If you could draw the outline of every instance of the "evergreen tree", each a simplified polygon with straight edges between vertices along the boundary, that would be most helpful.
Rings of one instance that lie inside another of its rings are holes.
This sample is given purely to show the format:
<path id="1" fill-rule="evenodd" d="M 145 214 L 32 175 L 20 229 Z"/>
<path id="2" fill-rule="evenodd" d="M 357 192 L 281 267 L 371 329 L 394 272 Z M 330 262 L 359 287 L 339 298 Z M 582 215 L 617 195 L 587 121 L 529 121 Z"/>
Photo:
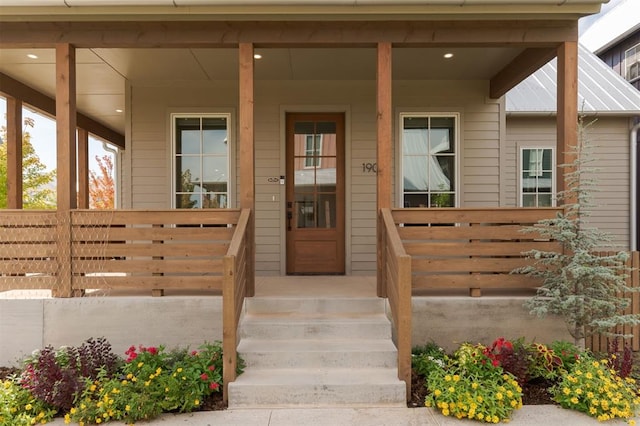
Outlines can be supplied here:
<path id="1" fill-rule="evenodd" d="M 622 314 L 631 301 L 621 293 L 639 290 L 627 287 L 626 280 L 630 271 L 626 264 L 628 253 L 620 251 L 610 255 L 597 254 L 610 242 L 610 236 L 590 226 L 586 220 L 593 205 L 591 193 L 596 190 L 592 173 L 596 170 L 589 166 L 594 161 L 587 138 L 587 126 L 580 118 L 578 145 L 573 148 L 574 162 L 564 166 L 566 189 L 558 194 L 558 199 L 565 202 L 564 212 L 558 214 L 556 218 L 541 221 L 537 224 L 524 230 L 529 233 L 537 233 L 543 238 L 560 242 L 563 247 L 563 252 L 549 252 L 533 250 L 525 254 L 535 261 L 534 265 L 518 269 L 514 272 L 540 278 L 542 283 L 535 296 L 524 304 L 532 313 L 541 317 L 551 314 L 562 316 L 576 344 L 583 348 L 586 336 L 597 333 L 615 336 L 622 336 L 614 331 L 615 326 L 626 324 L 640 324 L 640 314 Z"/>

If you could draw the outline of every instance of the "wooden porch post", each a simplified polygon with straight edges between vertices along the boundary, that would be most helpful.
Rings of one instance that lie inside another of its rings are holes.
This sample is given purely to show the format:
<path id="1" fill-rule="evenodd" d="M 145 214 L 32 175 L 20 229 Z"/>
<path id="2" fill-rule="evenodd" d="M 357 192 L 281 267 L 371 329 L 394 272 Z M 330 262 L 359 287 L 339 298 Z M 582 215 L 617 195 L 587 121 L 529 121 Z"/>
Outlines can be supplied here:
<path id="1" fill-rule="evenodd" d="M 89 151 L 88 147 L 89 139 L 89 133 L 86 129 L 78 128 L 78 186 L 78 208 L 84 209 L 88 209 L 90 204 L 89 187 Z"/>
<path id="2" fill-rule="evenodd" d="M 377 221 L 377 293 L 379 297 L 386 297 L 387 292 L 385 283 L 386 277 L 382 239 L 383 228 L 379 216 L 381 208 L 391 208 L 392 153 L 392 48 L 390 42 L 379 42 L 377 48 L 377 179 L 376 183 L 377 189 L 377 211 L 376 215 Z"/>
<path id="3" fill-rule="evenodd" d="M 23 209 L 23 183 L 22 174 L 23 156 L 22 141 L 23 137 L 22 126 L 22 101 L 12 97 L 7 97 L 7 190 L 7 208 L 12 209 Z"/>
<path id="4" fill-rule="evenodd" d="M 56 48 L 56 116 L 57 159 L 57 196 L 58 230 L 57 240 L 58 244 L 58 287 L 51 292 L 57 297 L 72 297 L 71 244 L 71 210 L 77 208 L 76 173 L 76 71 L 75 46 L 65 43 L 57 43 Z"/>
<path id="5" fill-rule="evenodd" d="M 578 142 L 578 76 L 578 46 L 577 41 L 568 41 L 561 44 L 558 49 L 557 56 L 558 67 L 557 76 L 557 158 L 557 192 L 568 190 L 564 174 L 572 171 L 572 167 L 559 167 L 563 165 L 573 164 L 576 154 L 572 152 Z M 561 202 L 565 205 L 574 203 L 576 199 L 566 198 Z"/>
<path id="6" fill-rule="evenodd" d="M 251 297 L 255 295 L 255 153 L 254 130 L 254 51 L 252 43 L 239 43 L 239 139 L 240 147 L 239 151 L 240 159 L 240 208 L 250 208 L 252 212 L 247 229 L 248 244 L 247 255 L 247 279 L 246 296 Z"/>

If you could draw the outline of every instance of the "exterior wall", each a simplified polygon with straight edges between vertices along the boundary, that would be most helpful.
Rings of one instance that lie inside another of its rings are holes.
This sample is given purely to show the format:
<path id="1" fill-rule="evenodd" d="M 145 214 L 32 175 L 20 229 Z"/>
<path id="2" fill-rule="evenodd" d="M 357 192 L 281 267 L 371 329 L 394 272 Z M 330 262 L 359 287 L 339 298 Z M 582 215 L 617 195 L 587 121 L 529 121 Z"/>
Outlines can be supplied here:
<path id="1" fill-rule="evenodd" d="M 593 225 L 611 235 L 617 248 L 628 249 L 630 228 L 629 224 L 630 198 L 630 170 L 629 119 L 622 117 L 600 117 L 596 120 L 588 117 L 584 121 L 587 126 L 586 136 L 593 149 L 593 163 L 586 165 L 597 169 L 594 174 L 597 190 L 593 195 L 594 207 L 588 220 Z M 506 201 L 508 206 L 517 206 L 519 169 L 518 160 L 518 151 L 520 146 L 546 146 L 555 147 L 556 143 L 555 117 L 512 117 L 507 117 L 507 145 L 503 165 L 505 176 L 505 191 L 508 195 Z"/>
<path id="2" fill-rule="evenodd" d="M 284 120 L 286 112 L 344 112 L 346 116 L 346 262 L 348 275 L 373 275 L 376 270 L 376 174 L 365 166 L 376 161 L 376 81 L 275 81 L 255 80 L 256 209 L 256 274 L 261 275 L 279 275 L 284 273 L 285 263 L 285 208 L 285 186 L 279 184 L 279 177 L 285 174 L 285 141 Z M 131 130 L 124 175 L 131 176 L 130 195 L 124 205 L 131 208 L 154 209 L 171 207 L 171 161 L 170 112 L 212 113 L 231 112 L 233 131 L 237 128 L 237 82 L 226 81 L 198 86 L 167 85 L 160 87 L 135 86 L 131 88 Z M 399 113 L 423 112 L 458 113 L 460 135 L 458 160 L 459 198 L 457 206 L 500 206 L 499 160 L 501 144 L 500 120 L 501 102 L 487 99 L 488 85 L 487 81 L 396 81 L 393 88 L 395 121 L 397 127 Z M 234 182 L 237 192 L 239 172 L 237 161 Z M 231 194 L 232 206 L 237 203 L 237 194 Z M 398 188 L 398 174 L 393 185 Z M 394 200 L 399 204 L 399 197 L 396 193 Z M 230 140 L 237 141 L 232 133 Z M 234 150 L 237 158 L 237 142 Z"/>
<path id="3" fill-rule="evenodd" d="M 625 53 L 627 50 L 640 43 L 640 30 L 637 30 L 618 42 L 614 45 L 602 51 L 598 52 L 598 57 L 602 60 L 615 71 L 624 78 L 625 74 L 624 66 L 625 64 Z M 631 83 L 636 89 L 640 90 L 640 79 L 636 79 Z"/>

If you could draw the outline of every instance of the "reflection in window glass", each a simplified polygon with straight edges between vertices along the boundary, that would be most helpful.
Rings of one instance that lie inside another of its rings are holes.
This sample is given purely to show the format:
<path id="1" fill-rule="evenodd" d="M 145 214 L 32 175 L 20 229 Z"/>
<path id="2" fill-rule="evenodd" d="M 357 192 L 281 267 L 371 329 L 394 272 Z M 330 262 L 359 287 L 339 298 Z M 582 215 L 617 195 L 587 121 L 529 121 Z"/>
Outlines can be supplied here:
<path id="1" fill-rule="evenodd" d="M 521 190 L 520 199 L 520 205 L 523 207 L 549 207 L 554 205 L 554 196 L 553 192 L 554 186 L 553 157 L 553 148 L 531 148 L 527 147 L 521 149 L 521 167 L 520 186 Z"/>
<path id="2" fill-rule="evenodd" d="M 402 115 L 402 139 L 403 207 L 454 207 L 456 198 L 456 147 L 455 140 L 456 117 L 450 116 L 410 116 Z"/>
<path id="3" fill-rule="evenodd" d="M 228 116 L 184 116 L 176 115 L 173 119 L 175 147 L 174 169 L 175 177 L 175 208 L 228 208 L 229 172 L 228 124 Z"/>

